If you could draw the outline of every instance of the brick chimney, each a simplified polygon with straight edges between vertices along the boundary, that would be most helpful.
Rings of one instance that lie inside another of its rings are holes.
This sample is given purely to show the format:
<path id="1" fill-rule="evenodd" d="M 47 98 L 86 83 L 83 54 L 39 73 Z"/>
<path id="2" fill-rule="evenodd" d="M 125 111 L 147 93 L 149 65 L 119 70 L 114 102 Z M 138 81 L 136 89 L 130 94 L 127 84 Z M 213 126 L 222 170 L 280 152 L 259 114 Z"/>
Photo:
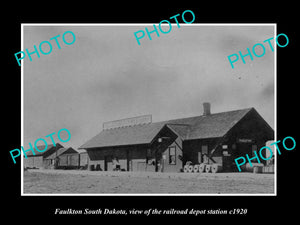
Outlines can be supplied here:
<path id="1" fill-rule="evenodd" d="M 203 116 L 206 116 L 211 114 L 210 109 L 210 103 L 208 102 L 204 102 L 203 105 Z"/>

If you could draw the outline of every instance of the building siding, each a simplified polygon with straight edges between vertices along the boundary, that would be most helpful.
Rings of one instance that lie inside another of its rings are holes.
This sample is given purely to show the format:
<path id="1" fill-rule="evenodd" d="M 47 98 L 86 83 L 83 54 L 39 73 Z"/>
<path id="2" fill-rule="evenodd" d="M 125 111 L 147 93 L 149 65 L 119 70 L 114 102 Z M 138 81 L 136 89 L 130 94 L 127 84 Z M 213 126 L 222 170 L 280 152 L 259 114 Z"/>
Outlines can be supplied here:
<path id="1" fill-rule="evenodd" d="M 89 158 L 87 153 L 85 152 L 79 154 L 80 160 L 80 167 L 83 167 L 88 166 L 89 162 Z"/>
<path id="2" fill-rule="evenodd" d="M 170 144 L 168 148 L 163 152 L 163 156 L 164 164 L 163 172 L 179 172 L 182 170 L 183 166 L 182 155 L 183 157 L 182 146 L 180 138 L 178 138 L 171 144 Z M 170 148 L 176 149 L 175 150 L 175 164 L 170 164 Z"/>
<path id="3" fill-rule="evenodd" d="M 254 148 L 258 152 L 261 147 L 265 146 L 266 142 L 274 139 L 274 131 L 255 110 L 253 109 L 230 111 L 232 112 L 214 114 L 203 117 L 194 117 L 173 121 L 157 130 L 158 133 L 146 144 L 137 144 L 116 147 L 104 147 L 102 142 L 99 142 L 99 148 L 86 148 L 90 159 L 90 163 L 95 165 L 100 164 L 104 170 L 112 170 L 112 158 L 117 157 L 122 169 L 129 171 L 148 171 L 177 172 L 182 171 L 184 165 L 189 161 L 193 164 L 207 163 L 209 164 L 216 163 L 223 166 L 224 171 L 235 171 L 234 163 L 234 159 L 247 154 L 252 157 Z M 129 143 L 139 137 L 138 133 L 127 132 L 138 127 L 128 127 L 113 131 L 109 131 L 111 135 L 117 139 L 120 136 Z M 147 132 L 147 129 L 140 126 L 141 131 Z M 169 163 L 174 159 L 175 156 L 175 163 Z M 173 156 L 169 155 L 172 149 Z M 264 151 L 262 156 L 266 157 Z M 120 133 L 122 130 L 127 133 Z M 133 137 L 131 135 L 138 135 Z"/>
<path id="4" fill-rule="evenodd" d="M 37 156 L 33 157 L 29 157 L 22 159 L 25 161 L 23 161 L 25 169 L 26 167 L 29 168 L 43 168 L 43 157 L 41 156 Z"/>
<path id="5" fill-rule="evenodd" d="M 90 160 L 89 165 L 95 165 L 99 164 L 103 170 L 111 171 L 113 170 L 112 159 L 117 156 L 121 169 L 128 171 L 155 171 L 155 165 L 152 163 L 155 161 L 155 157 L 154 150 L 148 146 L 144 145 L 142 146 L 135 146 L 115 148 L 97 149 L 93 149 L 87 150 Z M 166 150 L 161 153 L 163 156 L 160 162 L 161 166 L 163 161 L 163 170 L 160 166 L 159 170 L 167 172 L 178 172 L 182 169 L 183 165 L 181 160 L 179 159 L 182 154 L 181 146 L 179 147 L 174 141 Z M 176 147 L 176 165 L 169 164 L 168 160 L 170 156 L 169 153 L 169 147 Z M 104 165 L 106 161 L 107 166 Z"/>

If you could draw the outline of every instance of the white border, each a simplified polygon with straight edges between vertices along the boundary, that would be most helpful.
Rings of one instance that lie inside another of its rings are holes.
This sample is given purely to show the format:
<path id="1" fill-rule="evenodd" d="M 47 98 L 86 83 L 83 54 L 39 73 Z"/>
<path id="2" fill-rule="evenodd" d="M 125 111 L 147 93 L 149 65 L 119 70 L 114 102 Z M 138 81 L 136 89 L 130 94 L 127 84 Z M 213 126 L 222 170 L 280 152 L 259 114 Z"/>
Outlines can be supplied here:
<path id="1" fill-rule="evenodd" d="M 61 194 L 28 194 L 24 193 L 23 176 L 23 153 L 21 150 L 21 196 L 277 196 L 277 152 L 275 148 L 274 153 L 275 153 L 274 178 L 274 193 L 254 194 L 251 193 L 247 194 L 196 194 L 185 193 L 179 194 L 165 194 L 160 193 L 142 194 L 133 194 L 135 193 L 127 194 L 110 193 L 106 194 L 91 194 L 87 193 L 83 194 L 73 194 L 69 193 Z M 99 24 L 77 23 L 42 23 L 38 24 L 34 23 L 21 23 L 21 52 L 25 49 L 23 43 L 24 35 L 23 31 L 24 26 L 152 26 L 153 24 L 158 25 L 158 23 L 131 23 L 127 24 L 117 23 L 103 23 Z M 225 24 L 215 23 L 192 23 L 190 24 L 180 24 L 180 26 L 270 26 L 274 25 L 274 40 L 277 35 L 277 23 L 229 23 Z M 275 89 L 274 98 L 274 141 L 277 141 L 277 101 L 276 103 L 277 95 L 277 46 L 274 41 L 274 44 L 274 91 Z M 23 94 L 24 88 L 23 84 L 24 82 L 23 71 L 24 63 L 21 63 L 21 146 L 23 146 L 24 138 L 24 124 L 23 117 L 24 119 L 23 110 L 24 103 Z M 170 23 L 175 25 L 175 23 Z M 164 26 L 165 24 L 161 24 Z"/>

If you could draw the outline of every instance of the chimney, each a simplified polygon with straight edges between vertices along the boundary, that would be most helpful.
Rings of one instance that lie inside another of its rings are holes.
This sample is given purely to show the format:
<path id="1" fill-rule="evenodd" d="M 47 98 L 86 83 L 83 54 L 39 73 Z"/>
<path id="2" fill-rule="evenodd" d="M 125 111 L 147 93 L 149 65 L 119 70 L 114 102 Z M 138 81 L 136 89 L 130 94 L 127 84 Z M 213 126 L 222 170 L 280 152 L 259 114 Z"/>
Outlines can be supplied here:
<path id="1" fill-rule="evenodd" d="M 210 103 L 209 102 L 205 102 L 204 104 L 203 102 L 203 116 L 206 116 L 211 114 L 210 109 Z"/>

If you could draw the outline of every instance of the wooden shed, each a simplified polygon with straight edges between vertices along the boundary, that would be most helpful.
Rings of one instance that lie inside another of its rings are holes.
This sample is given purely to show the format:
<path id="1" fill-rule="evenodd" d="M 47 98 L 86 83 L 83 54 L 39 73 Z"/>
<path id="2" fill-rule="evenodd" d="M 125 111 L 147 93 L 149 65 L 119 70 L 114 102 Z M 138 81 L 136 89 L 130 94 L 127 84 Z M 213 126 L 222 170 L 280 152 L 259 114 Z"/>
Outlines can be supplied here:
<path id="1" fill-rule="evenodd" d="M 148 171 L 177 172 L 182 171 L 184 165 L 188 161 L 194 164 L 206 163 L 210 164 L 215 163 L 221 164 L 225 171 L 235 171 L 234 162 L 234 158 L 247 154 L 252 155 L 253 151 L 261 148 L 269 140 L 274 140 L 274 131 L 258 113 L 254 108 L 250 108 L 210 114 L 210 104 L 205 102 L 203 115 L 153 123 L 149 121 L 145 123 L 145 118 L 133 118 L 115 121 L 107 126 L 97 135 L 81 146 L 80 149 L 86 149 L 90 159 L 90 164 L 100 164 L 105 171 L 114 169 L 116 162 L 123 169 L 129 171 Z M 135 121 L 143 121 L 141 124 Z M 131 124 L 127 121 L 133 121 Z"/>
<path id="2" fill-rule="evenodd" d="M 45 159 L 46 164 L 48 169 L 78 169 L 80 165 L 80 157 L 79 153 L 75 150 L 73 148 L 69 147 L 70 148 L 61 148 L 56 151 L 50 155 L 46 158 Z"/>
<path id="3" fill-rule="evenodd" d="M 34 147 L 34 150 L 35 156 L 32 151 L 30 151 L 26 152 L 27 159 L 24 154 L 24 168 L 48 168 L 48 163 L 49 163 L 46 159 L 48 156 L 55 152 L 56 152 L 56 150 L 63 147 L 61 144 L 57 143 L 56 142 L 55 147 L 53 144 L 49 144 L 48 143 L 47 148 L 45 151 L 41 152 L 37 151 Z M 45 145 L 43 146 L 37 146 L 38 149 L 45 149 Z"/>

